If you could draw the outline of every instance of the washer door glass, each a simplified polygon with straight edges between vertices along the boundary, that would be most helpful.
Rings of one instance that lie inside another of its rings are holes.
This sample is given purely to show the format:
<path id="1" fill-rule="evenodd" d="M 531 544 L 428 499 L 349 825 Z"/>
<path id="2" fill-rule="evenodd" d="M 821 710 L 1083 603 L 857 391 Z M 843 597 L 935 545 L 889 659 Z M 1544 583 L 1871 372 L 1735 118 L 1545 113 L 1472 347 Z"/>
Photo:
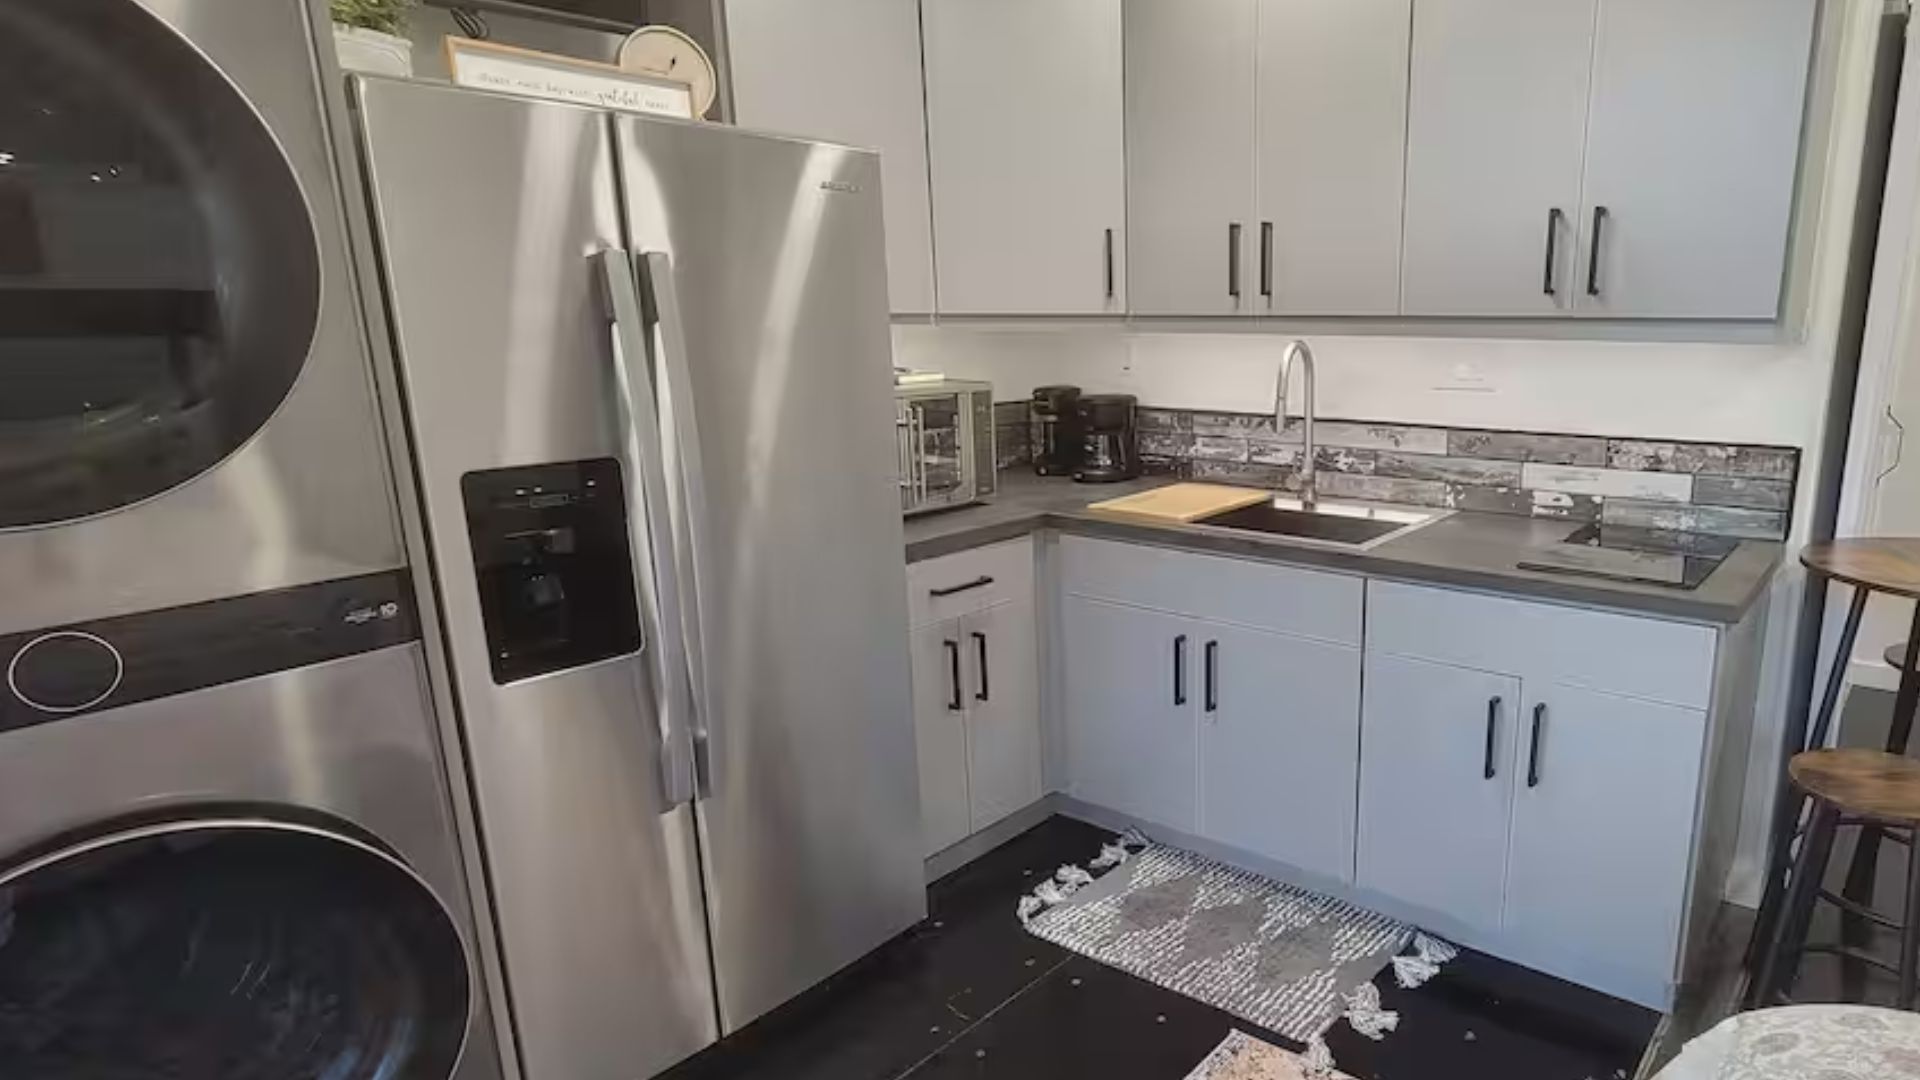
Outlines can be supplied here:
<path id="1" fill-rule="evenodd" d="M 458 1060 L 467 1030 L 471 986 L 466 952 L 451 918 L 430 891 L 399 863 L 370 846 L 324 831 L 260 821 L 157 826 L 96 841 L 0 874 L 0 1076 L 130 1080 L 169 1077 L 221 1080 L 447 1080 Z"/>
<path id="2" fill-rule="evenodd" d="M 205 472 L 250 439 L 285 398 L 306 361 L 321 301 L 319 255 L 307 205 L 286 157 L 247 101 L 195 48 L 134 0 L 0 0 L 0 528 L 33 526 L 93 515 L 147 499 Z"/>

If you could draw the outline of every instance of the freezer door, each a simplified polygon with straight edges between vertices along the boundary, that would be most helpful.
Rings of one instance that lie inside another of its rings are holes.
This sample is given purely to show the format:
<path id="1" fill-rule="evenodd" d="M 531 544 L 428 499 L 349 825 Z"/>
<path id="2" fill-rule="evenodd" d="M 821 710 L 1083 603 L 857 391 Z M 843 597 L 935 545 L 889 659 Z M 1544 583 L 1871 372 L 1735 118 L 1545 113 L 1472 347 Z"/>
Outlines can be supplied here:
<path id="1" fill-rule="evenodd" d="M 686 678 L 673 676 L 679 619 L 654 565 L 651 509 L 665 500 L 659 451 L 624 413 L 652 390 L 624 384 L 623 360 L 645 368 L 639 299 L 624 252 L 609 121 L 604 113 L 415 83 L 369 80 L 356 83 L 360 130 L 444 645 L 436 660 L 456 696 L 480 830 L 519 1059 L 526 1077 L 619 1080 L 650 1076 L 715 1040 L 717 1023 L 704 930 L 691 795 L 691 734 L 673 718 Z"/>
<path id="2" fill-rule="evenodd" d="M 668 418 L 667 452 L 683 581 L 689 582 L 690 659 L 699 696 L 700 826 L 722 1027 L 730 1032 L 840 969 L 925 916 L 917 771 L 911 712 L 906 598 L 878 159 L 871 153 L 682 122 L 623 116 L 615 120 L 630 245 L 640 264 L 650 323 L 651 359 Z"/>

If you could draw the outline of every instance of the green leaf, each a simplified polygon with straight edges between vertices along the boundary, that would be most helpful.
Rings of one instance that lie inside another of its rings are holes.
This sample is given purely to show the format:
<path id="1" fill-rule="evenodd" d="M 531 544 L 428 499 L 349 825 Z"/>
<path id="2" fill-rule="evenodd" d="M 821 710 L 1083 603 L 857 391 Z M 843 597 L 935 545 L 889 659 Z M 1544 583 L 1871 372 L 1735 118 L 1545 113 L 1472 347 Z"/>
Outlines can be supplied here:
<path id="1" fill-rule="evenodd" d="M 330 0 L 331 18 L 335 23 L 397 35 L 404 36 L 407 10 L 414 0 Z"/>

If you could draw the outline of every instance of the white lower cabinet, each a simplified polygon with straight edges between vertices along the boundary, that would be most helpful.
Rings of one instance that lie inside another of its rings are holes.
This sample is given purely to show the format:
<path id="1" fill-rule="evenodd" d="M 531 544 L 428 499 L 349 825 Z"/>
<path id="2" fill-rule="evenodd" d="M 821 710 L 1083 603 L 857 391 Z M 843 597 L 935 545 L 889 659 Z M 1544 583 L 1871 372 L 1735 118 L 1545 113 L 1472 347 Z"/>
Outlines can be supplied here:
<path id="1" fill-rule="evenodd" d="M 966 717 L 960 665 L 962 654 L 958 619 L 914 629 L 912 651 L 915 724 L 921 795 L 924 846 L 929 855 L 968 837 L 971 828 Z"/>
<path id="2" fill-rule="evenodd" d="M 1355 791 L 1360 730 L 1361 654 L 1357 648 L 1209 622 L 1195 622 L 1201 668 L 1199 756 L 1200 835 L 1343 883 L 1352 881 L 1355 834 Z"/>
<path id="3" fill-rule="evenodd" d="M 1181 831 L 1193 832 L 1197 815 L 1197 735 L 1194 718 L 1194 638 L 1191 619 L 1086 597 L 1068 595 L 1063 602 L 1062 625 L 1065 656 L 1064 700 L 1071 794 L 1077 798 Z"/>
<path id="4" fill-rule="evenodd" d="M 1522 707 L 1520 680 L 1512 677 L 1390 655 L 1370 654 L 1366 664 L 1365 716 L 1362 722 L 1357 885 L 1474 927 L 1496 931 L 1500 922 L 1505 883 L 1517 719 Z"/>
<path id="5" fill-rule="evenodd" d="M 973 677 L 966 703 L 969 820 L 971 831 L 980 831 L 1040 799 L 1042 792 L 1037 632 L 1035 606 L 1030 597 L 1000 602 L 960 621 Z"/>
<path id="6" fill-rule="evenodd" d="M 1354 800 L 1359 742 L 1361 581 L 1355 578 L 1071 537 L 1062 543 L 1064 701 L 1071 793 L 1078 799 L 1299 868 L 1318 878 L 1350 883 L 1353 874 Z"/>
<path id="7" fill-rule="evenodd" d="M 1705 712 L 1557 683 L 1529 685 L 1525 730 L 1520 731 L 1514 761 L 1515 793 L 1503 936 L 1521 954 L 1581 967 L 1599 978 L 1622 983 L 1672 972 L 1687 898 L 1686 885 L 1707 716 Z"/>
<path id="8" fill-rule="evenodd" d="M 1024 540 L 965 552 L 913 566 L 910 575 L 913 604 L 912 677 L 925 852 L 931 856 L 1041 799 L 1043 793 L 1037 620 L 1032 588 L 1032 545 Z"/>

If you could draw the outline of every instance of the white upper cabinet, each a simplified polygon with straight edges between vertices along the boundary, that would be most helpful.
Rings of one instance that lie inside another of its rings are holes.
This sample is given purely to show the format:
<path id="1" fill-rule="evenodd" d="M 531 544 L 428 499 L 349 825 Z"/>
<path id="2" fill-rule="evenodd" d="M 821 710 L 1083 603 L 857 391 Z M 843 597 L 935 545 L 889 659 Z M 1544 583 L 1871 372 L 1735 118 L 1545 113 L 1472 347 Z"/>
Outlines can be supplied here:
<path id="1" fill-rule="evenodd" d="M 1126 311 L 1122 0 L 923 0 L 927 109 L 940 311 L 960 315 L 1096 315 Z"/>
<path id="2" fill-rule="evenodd" d="M 1259 311 L 1255 273 L 1254 164 L 1255 0 L 1125 0 L 1125 62 L 1126 170 L 1129 231 L 1129 306 L 1133 315 L 1249 316 Z"/>
<path id="3" fill-rule="evenodd" d="M 1776 317 L 1781 290 L 1814 14 L 1815 0 L 1602 0 L 1598 25 L 1586 166 L 1578 301 L 1580 314 L 1597 317 L 1765 319 Z"/>
<path id="4" fill-rule="evenodd" d="M 923 314 L 935 311 L 934 279 L 918 5 L 909 0 L 726 0 L 727 32 L 736 120 L 743 127 L 787 133 L 874 149 L 881 153 L 891 308 L 897 314 Z"/>
<path id="5" fill-rule="evenodd" d="M 1398 312 L 1411 0 L 1261 0 L 1258 7 L 1257 114 L 1257 278 L 1260 313 L 1288 315 L 1388 316 Z"/>
<path id="6" fill-rule="evenodd" d="M 1574 277 L 1595 0 L 1420 0 L 1414 10 L 1406 184 L 1403 307 L 1405 315 L 1554 316 L 1572 311 L 1577 286 Z"/>

